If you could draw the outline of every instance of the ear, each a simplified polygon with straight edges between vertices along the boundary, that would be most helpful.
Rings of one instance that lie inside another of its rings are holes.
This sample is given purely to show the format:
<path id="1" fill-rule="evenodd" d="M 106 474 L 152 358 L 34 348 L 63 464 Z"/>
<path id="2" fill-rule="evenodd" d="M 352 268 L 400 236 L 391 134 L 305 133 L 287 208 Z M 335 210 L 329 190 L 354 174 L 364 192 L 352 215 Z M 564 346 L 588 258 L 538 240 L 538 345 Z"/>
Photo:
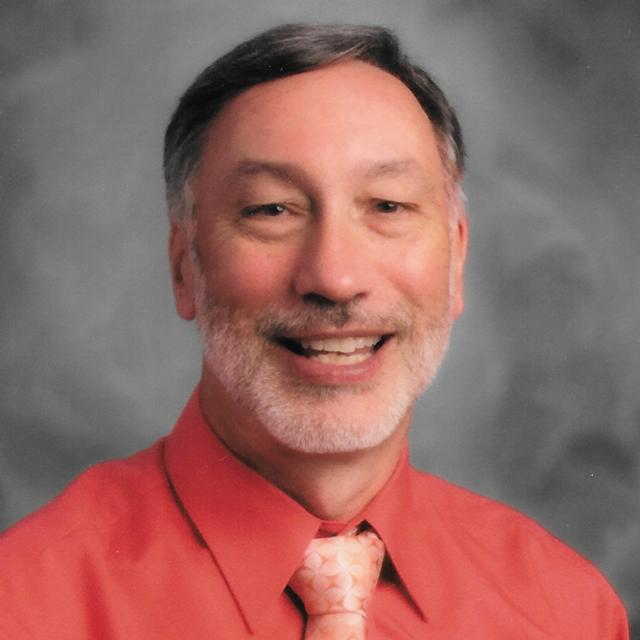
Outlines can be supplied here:
<path id="1" fill-rule="evenodd" d="M 455 318 L 461 315 L 464 309 L 464 269 L 466 261 L 468 244 L 468 219 L 465 211 L 461 211 L 455 225 L 452 236 L 452 262 L 452 312 Z"/>
<path id="2" fill-rule="evenodd" d="M 169 237 L 169 255 L 174 299 L 177 312 L 182 319 L 189 321 L 193 320 L 195 316 L 195 295 L 193 266 L 191 261 L 189 241 L 184 224 L 172 220 Z"/>

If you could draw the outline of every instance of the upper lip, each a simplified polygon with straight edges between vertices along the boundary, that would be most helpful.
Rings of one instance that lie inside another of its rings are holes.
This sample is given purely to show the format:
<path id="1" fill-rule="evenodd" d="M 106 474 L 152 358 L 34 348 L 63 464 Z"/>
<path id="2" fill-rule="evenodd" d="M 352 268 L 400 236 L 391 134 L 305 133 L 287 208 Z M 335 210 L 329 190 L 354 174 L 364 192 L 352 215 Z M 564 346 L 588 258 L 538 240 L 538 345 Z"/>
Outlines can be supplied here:
<path id="1" fill-rule="evenodd" d="M 285 335 L 279 336 L 279 338 L 300 341 L 325 340 L 334 339 L 380 337 L 390 335 L 395 332 L 385 329 L 373 329 L 360 330 L 355 329 L 351 330 L 338 332 L 334 330 L 320 331 L 296 335 Z"/>

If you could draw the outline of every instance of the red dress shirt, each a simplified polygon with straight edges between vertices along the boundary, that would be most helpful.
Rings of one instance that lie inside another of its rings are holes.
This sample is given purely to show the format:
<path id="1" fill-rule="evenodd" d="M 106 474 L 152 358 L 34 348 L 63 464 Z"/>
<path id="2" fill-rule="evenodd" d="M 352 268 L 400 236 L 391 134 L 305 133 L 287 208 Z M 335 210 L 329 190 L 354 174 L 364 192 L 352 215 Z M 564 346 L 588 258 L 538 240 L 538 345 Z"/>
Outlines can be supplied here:
<path id="1" fill-rule="evenodd" d="M 213 435 L 200 412 L 197 391 L 191 398 L 171 435 L 129 459 L 100 464 L 81 475 L 61 496 L 5 533 L 0 540 L 0 639 L 5 640 L 150 640 L 154 639 L 227 640 L 258 638 L 273 640 L 302 639 L 305 615 L 286 585 L 312 537 L 340 529 L 343 525 L 324 523 L 238 460 Z M 368 637 L 373 639 L 494 640 L 627 640 L 628 634 L 624 609 L 608 584 L 595 568 L 527 518 L 509 508 L 411 468 L 405 455 L 385 487 L 353 522 L 366 521 L 383 539 L 388 553 L 382 577 L 370 606 Z"/>

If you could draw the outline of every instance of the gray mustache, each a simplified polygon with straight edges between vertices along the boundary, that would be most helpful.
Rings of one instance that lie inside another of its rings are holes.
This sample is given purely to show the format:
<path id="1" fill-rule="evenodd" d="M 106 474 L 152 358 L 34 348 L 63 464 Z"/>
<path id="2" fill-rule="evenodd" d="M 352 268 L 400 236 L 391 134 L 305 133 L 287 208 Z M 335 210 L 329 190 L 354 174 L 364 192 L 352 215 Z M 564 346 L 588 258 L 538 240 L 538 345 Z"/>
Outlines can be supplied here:
<path id="1" fill-rule="evenodd" d="M 393 332 L 407 332 L 411 325 L 411 317 L 405 310 L 396 308 L 390 313 L 381 314 L 374 312 L 370 312 L 358 307 L 352 302 L 346 303 L 333 303 L 329 306 L 304 307 L 294 310 L 273 309 L 265 314 L 257 322 L 257 330 L 260 335 L 269 338 L 280 336 L 293 336 L 312 332 L 320 327 L 325 328 L 330 327 L 341 328 L 351 323 L 364 330 L 384 328 Z"/>

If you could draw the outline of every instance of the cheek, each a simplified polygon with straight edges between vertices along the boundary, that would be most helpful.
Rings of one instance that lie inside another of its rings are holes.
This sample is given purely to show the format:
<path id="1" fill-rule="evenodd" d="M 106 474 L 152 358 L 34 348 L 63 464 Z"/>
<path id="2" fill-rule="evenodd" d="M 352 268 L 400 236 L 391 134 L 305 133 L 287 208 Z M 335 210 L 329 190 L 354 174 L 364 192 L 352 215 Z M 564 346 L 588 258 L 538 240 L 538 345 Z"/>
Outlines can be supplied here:
<path id="1" fill-rule="evenodd" d="M 246 247 L 241 243 L 228 243 L 215 250 L 215 258 L 207 261 L 207 278 L 209 293 L 222 303 L 248 309 L 261 307 L 282 300 L 283 293 L 286 289 L 288 280 L 288 260 L 278 252 L 265 250 L 258 251 L 253 247 Z"/>
<path id="2" fill-rule="evenodd" d="M 419 240 L 404 247 L 402 251 L 395 254 L 393 259 L 386 260 L 390 271 L 389 276 L 397 289 L 413 304 L 418 307 L 429 306 L 443 299 L 448 299 L 449 289 L 450 255 L 448 237 L 446 241 L 430 242 Z"/>

